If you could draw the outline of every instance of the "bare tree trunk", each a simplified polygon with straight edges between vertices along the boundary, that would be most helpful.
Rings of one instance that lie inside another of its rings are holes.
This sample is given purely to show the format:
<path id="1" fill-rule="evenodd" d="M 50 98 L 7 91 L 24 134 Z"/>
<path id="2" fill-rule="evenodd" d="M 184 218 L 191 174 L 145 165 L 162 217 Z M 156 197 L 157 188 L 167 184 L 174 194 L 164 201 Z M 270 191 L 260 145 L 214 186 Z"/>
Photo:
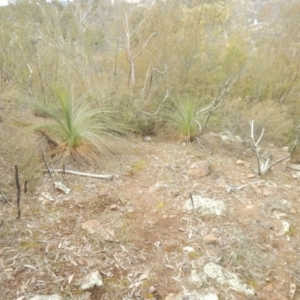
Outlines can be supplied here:
<path id="1" fill-rule="evenodd" d="M 155 34 L 155 32 L 151 34 L 145 42 L 140 51 L 135 55 L 133 55 L 131 47 L 130 40 L 131 37 L 129 28 L 128 19 L 126 12 L 124 10 L 125 20 L 125 29 L 127 40 L 127 53 L 130 66 L 130 69 L 128 81 L 128 87 L 129 89 L 131 83 L 132 91 L 132 95 L 133 93 L 133 87 L 135 83 L 136 78 L 135 71 L 135 59 L 137 59 L 142 53 L 144 49 L 150 40 Z"/>

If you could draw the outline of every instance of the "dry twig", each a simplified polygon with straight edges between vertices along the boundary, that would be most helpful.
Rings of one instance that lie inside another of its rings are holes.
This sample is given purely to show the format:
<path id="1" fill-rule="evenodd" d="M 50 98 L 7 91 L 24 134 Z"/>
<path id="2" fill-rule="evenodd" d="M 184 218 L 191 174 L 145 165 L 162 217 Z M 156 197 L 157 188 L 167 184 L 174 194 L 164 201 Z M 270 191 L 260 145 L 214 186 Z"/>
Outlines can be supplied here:
<path id="1" fill-rule="evenodd" d="M 81 176 L 96 178 L 112 180 L 114 177 L 114 175 L 112 175 L 96 174 L 81 172 L 75 171 L 63 169 L 53 169 L 54 172 L 61 173 L 76 175 Z M 41 170 L 44 172 L 48 172 L 48 170 Z"/>
<path id="2" fill-rule="evenodd" d="M 224 97 L 227 95 L 230 90 L 231 86 L 236 82 L 237 78 L 235 79 L 230 83 L 231 78 L 228 78 L 222 91 L 221 88 L 216 99 L 207 107 L 200 110 L 195 114 L 198 115 L 205 112 L 207 113 L 207 116 L 204 122 L 203 126 L 201 126 L 201 124 L 194 119 L 194 120 L 198 125 L 200 129 L 200 131 L 199 136 L 203 132 L 213 112 L 220 106 L 223 101 Z"/>
<path id="3" fill-rule="evenodd" d="M 264 128 L 263 128 L 259 137 L 255 142 L 254 133 L 254 122 L 253 120 L 249 122 L 250 124 L 251 132 L 250 134 L 253 146 L 256 154 L 258 167 L 258 172 L 256 172 L 260 175 L 263 175 L 275 165 L 289 158 L 290 158 L 297 146 L 299 141 L 299 134 L 300 128 L 298 128 L 298 130 L 294 144 L 294 145 L 289 155 L 276 161 L 271 163 L 271 157 L 269 154 L 266 158 L 265 156 L 260 154 L 259 151 L 259 146 L 258 146 L 264 134 Z M 264 158 L 265 160 L 264 162 L 260 159 Z"/>

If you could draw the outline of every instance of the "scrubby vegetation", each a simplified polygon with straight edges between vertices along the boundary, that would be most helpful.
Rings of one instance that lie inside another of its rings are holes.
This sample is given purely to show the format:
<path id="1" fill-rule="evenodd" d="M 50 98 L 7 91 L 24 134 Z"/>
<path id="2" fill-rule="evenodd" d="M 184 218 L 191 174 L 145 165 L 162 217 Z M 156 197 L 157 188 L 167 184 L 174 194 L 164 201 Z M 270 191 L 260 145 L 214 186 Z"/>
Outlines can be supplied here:
<path id="1" fill-rule="evenodd" d="M 1 8 L 0 58 L 1 100 L 15 110 L 26 110 L 26 115 L 18 116 L 18 123 L 27 122 L 30 111 L 40 117 L 31 119 L 34 125 L 58 152 L 73 156 L 83 162 L 97 161 L 97 156 L 102 158 L 113 153 L 116 148 L 111 141 L 118 140 L 128 132 L 142 134 L 161 134 L 189 141 L 203 131 L 197 113 L 215 100 L 229 78 L 236 80 L 219 109 L 215 111 L 208 125 L 211 130 L 220 131 L 229 130 L 244 137 L 249 136 L 248 121 L 254 118 L 258 131 L 265 126 L 269 134 L 267 139 L 280 145 L 287 145 L 294 141 L 294 130 L 299 118 L 298 92 L 300 88 L 299 71 L 300 60 L 297 16 L 300 8 L 296 1 L 285 3 L 280 11 L 267 10 L 260 14 L 264 22 L 259 28 L 248 24 L 247 16 L 239 11 L 234 1 L 178 1 L 157 1 L 152 7 L 134 6 L 121 2 L 113 5 L 108 1 L 76 1 L 65 6 L 56 2 L 51 4 L 38 1 L 21 1 L 16 4 Z M 65 97 L 58 96 L 56 90 L 62 90 L 69 95 Z M 1 112 L 1 119 L 8 116 Z"/>
<path id="2" fill-rule="evenodd" d="M 58 294 L 68 299 L 175 299 L 195 290 L 213 292 L 222 299 L 250 299 L 248 295 L 222 281 L 229 274 L 235 274 L 256 293 L 255 299 L 268 300 L 299 299 L 300 271 L 299 252 L 299 165 L 286 161 L 296 145 L 300 113 L 299 91 L 300 39 L 300 5 L 297 0 L 283 1 L 280 9 L 265 3 L 257 17 L 259 22 L 249 21 L 248 11 L 240 2 L 255 4 L 260 1 L 212 0 L 156 0 L 154 6 L 144 7 L 120 1 L 98 0 L 75 0 L 64 6 L 56 0 L 52 4 L 39 0 L 17 0 L 15 4 L 0 8 L 0 299 L 31 299 L 36 295 Z M 102 275 L 104 286 L 83 291 L 78 284 L 81 279 L 96 270 Z M 197 200 L 226 208 L 224 215 L 202 212 L 195 204 Z M 219 266 L 226 271 L 223 279 L 201 277 L 206 266 Z M 297 162 L 300 150 L 293 151 L 293 159 Z"/>

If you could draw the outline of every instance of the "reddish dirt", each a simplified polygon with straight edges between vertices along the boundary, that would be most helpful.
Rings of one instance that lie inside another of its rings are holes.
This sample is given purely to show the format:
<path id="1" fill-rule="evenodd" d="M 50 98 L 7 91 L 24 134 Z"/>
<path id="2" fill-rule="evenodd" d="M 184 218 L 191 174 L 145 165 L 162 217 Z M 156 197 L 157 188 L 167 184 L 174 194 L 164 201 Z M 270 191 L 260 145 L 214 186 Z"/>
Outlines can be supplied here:
<path id="1" fill-rule="evenodd" d="M 259 176 L 252 170 L 256 167 L 255 155 L 249 150 L 240 155 L 241 163 L 237 164 L 241 143 L 222 141 L 219 136 L 208 135 L 202 139 L 206 147 L 197 143 L 188 145 L 157 141 L 145 142 L 141 140 L 127 141 L 135 150 L 135 154 L 123 155 L 118 163 L 105 170 L 80 170 L 89 172 L 115 174 L 113 181 L 72 175 L 57 174 L 57 178 L 72 190 L 68 196 L 55 190 L 48 174 L 44 174 L 34 190 L 21 196 L 21 218 L 16 220 L 15 190 L 12 166 L 3 160 L 1 182 L 9 202 L 1 201 L 0 254 L 0 299 L 29 299 L 35 295 L 60 294 L 63 299 L 164 299 L 172 293 L 177 294 L 184 290 L 210 291 L 218 295 L 219 299 L 246 299 L 250 298 L 210 279 L 200 288 L 188 281 L 192 270 L 201 271 L 205 263 L 213 262 L 234 273 L 246 284 L 254 288 L 256 293 L 253 299 L 292 299 L 289 295 L 291 284 L 300 284 L 299 236 L 299 214 L 300 208 L 298 179 L 291 178 L 294 171 L 288 168 L 291 162 L 286 161 L 276 165 L 267 175 Z M 227 208 L 224 216 L 202 215 L 197 211 L 188 211 L 183 208 L 184 202 L 190 200 L 190 194 L 224 202 Z M 80 290 L 78 283 L 85 275 L 97 269 L 100 273 L 105 285 L 85 292 Z M 212 173 L 204 177 L 194 178 L 188 172 L 192 164 L 203 160 L 208 161 Z M 96 220 L 111 233 L 109 241 L 99 233 L 90 234 L 81 225 L 88 220 Z M 269 146 L 274 159 L 288 155 L 284 150 Z M 54 196 L 54 201 L 43 201 L 39 198 L 44 191 Z M 205 243 L 204 238 L 211 233 L 217 240 L 211 244 Z M 288 231 L 282 231 L 284 220 L 290 225 Z M 192 252 L 183 251 L 185 246 L 194 247 Z M 300 299 L 300 293 L 296 292 L 293 299 Z M 4 174 L 3 170 L 10 170 L 10 174 Z"/>

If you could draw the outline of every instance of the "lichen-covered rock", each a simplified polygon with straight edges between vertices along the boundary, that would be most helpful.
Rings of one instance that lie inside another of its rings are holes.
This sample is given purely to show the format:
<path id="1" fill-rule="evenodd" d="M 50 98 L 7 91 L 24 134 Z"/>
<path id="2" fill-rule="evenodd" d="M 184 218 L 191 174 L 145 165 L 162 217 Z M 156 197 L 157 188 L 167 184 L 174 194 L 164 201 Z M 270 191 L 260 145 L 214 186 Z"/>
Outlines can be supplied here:
<path id="1" fill-rule="evenodd" d="M 81 289 L 83 290 L 87 290 L 94 287 L 101 287 L 103 284 L 102 278 L 98 271 L 95 271 L 87 275 L 81 280 L 79 284 Z"/>

